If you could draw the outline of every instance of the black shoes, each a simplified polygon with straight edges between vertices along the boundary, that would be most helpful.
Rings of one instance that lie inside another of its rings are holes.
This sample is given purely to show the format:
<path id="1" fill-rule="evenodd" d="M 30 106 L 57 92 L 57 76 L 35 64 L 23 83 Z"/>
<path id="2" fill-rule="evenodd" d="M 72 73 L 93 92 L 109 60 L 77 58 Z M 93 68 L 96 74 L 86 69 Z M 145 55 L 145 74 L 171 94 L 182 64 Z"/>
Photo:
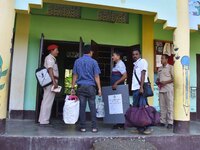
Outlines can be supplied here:
<path id="1" fill-rule="evenodd" d="M 167 129 L 172 129 L 173 127 L 173 125 L 172 124 L 168 124 L 167 127 Z"/>
<path id="2" fill-rule="evenodd" d="M 157 126 L 164 127 L 165 127 L 165 124 L 163 123 L 161 123 Z"/>
<path id="3" fill-rule="evenodd" d="M 117 124 L 113 126 L 112 129 L 125 129 L 125 128 L 124 124 Z"/>
<path id="4" fill-rule="evenodd" d="M 168 124 L 167 127 L 167 129 L 172 129 L 173 128 L 173 124 Z M 163 123 L 161 123 L 157 126 L 163 127 L 167 126 Z"/>

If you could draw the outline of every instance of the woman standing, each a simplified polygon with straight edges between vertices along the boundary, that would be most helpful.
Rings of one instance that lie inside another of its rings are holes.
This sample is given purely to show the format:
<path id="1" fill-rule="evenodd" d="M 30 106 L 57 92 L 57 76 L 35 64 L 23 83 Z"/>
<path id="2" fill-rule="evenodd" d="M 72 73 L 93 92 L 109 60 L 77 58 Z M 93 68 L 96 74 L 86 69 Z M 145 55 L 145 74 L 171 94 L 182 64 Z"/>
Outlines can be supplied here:
<path id="1" fill-rule="evenodd" d="M 114 91 L 117 87 L 117 85 L 121 85 L 124 84 L 124 83 L 127 78 L 127 76 L 126 67 L 124 63 L 121 59 L 122 59 L 122 55 L 119 51 L 115 51 L 112 56 L 112 59 L 114 63 L 114 67 L 112 68 L 111 81 L 111 85 Z M 124 128 L 124 124 L 117 124 L 113 126 L 113 129 L 117 129 Z"/>

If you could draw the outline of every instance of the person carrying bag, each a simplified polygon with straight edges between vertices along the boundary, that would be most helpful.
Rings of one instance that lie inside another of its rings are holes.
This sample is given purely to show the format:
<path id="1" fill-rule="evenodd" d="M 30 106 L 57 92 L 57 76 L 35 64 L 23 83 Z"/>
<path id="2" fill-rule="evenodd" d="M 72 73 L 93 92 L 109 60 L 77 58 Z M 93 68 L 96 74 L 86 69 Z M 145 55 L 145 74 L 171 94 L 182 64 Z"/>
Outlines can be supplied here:
<path id="1" fill-rule="evenodd" d="M 148 107 L 147 98 L 148 97 L 153 95 L 153 92 L 151 88 L 150 83 L 148 79 L 148 63 L 145 59 L 141 58 L 141 53 L 139 49 L 134 49 L 132 53 L 133 62 L 133 69 L 132 84 L 131 89 L 133 92 L 133 107 L 130 107 L 125 116 L 128 123 L 129 121 L 131 125 L 136 127 L 137 128 L 135 132 L 145 134 L 147 135 L 152 133 L 152 129 L 148 128 L 150 127 L 148 126 L 152 124 L 152 121 L 148 114 L 146 107 L 147 108 Z"/>

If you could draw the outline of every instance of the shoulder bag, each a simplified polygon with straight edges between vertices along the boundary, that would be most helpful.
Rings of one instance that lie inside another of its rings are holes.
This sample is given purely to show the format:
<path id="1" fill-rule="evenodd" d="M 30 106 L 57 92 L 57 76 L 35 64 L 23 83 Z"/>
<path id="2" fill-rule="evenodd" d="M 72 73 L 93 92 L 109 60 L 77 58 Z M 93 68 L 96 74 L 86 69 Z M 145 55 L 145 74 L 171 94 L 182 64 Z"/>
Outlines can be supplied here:
<path id="1" fill-rule="evenodd" d="M 144 95 L 146 97 L 152 97 L 154 95 L 153 92 L 152 87 L 151 89 L 151 84 L 148 76 L 148 82 L 145 82 L 143 86 L 144 90 L 143 96 Z M 135 71 L 134 74 L 139 84 L 140 86 L 141 84 L 141 83 Z"/>

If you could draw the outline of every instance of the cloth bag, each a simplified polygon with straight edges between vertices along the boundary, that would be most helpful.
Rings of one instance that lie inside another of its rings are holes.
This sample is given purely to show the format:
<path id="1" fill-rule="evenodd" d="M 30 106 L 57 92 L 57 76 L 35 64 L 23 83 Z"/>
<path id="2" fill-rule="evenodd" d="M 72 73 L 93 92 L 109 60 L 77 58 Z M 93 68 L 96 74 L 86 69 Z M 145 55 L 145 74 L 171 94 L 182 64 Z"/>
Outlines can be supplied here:
<path id="1" fill-rule="evenodd" d="M 79 98 L 75 96 L 71 96 L 67 95 L 65 101 L 65 103 L 63 109 L 63 119 L 66 125 L 67 124 L 75 124 L 78 120 L 79 116 L 79 112 L 80 102 L 78 99 Z"/>
<path id="2" fill-rule="evenodd" d="M 105 112 L 104 103 L 102 97 L 98 97 L 98 99 L 96 103 L 96 117 L 99 118 L 104 118 L 105 116 Z"/>
<path id="3" fill-rule="evenodd" d="M 151 87 L 151 83 L 149 79 L 149 76 L 148 78 L 148 82 L 145 82 L 143 86 L 144 90 L 144 94 L 142 94 L 146 97 L 152 97 L 154 95 L 153 91 Z M 141 83 L 135 71 L 134 74 L 139 84 L 140 86 L 141 84 Z"/>
<path id="4" fill-rule="evenodd" d="M 149 106 L 147 101 L 143 102 L 138 101 L 138 104 L 135 106 L 131 106 L 127 111 L 125 115 L 125 127 L 144 127 L 152 125 L 158 125 L 160 122 L 160 115 L 153 106 Z"/>
<path id="5" fill-rule="evenodd" d="M 125 125 L 127 127 L 143 127 L 148 126 L 152 124 L 152 121 L 149 115 L 147 110 L 146 110 L 145 106 L 138 107 L 132 106 L 127 110 L 127 111 L 125 115 L 125 120 L 126 118 Z"/>
<path id="6" fill-rule="evenodd" d="M 155 126 L 159 124 L 160 122 L 160 113 L 158 112 L 157 111 L 153 106 L 148 106 L 147 108 L 146 106 L 146 111 L 147 111 L 152 121 L 152 124 L 151 125 Z"/>
<path id="7" fill-rule="evenodd" d="M 40 67 L 42 68 L 38 68 L 35 73 L 37 81 L 38 81 L 40 86 L 43 87 L 45 87 L 52 84 L 52 80 L 49 74 L 47 69 L 44 67 Z"/>

